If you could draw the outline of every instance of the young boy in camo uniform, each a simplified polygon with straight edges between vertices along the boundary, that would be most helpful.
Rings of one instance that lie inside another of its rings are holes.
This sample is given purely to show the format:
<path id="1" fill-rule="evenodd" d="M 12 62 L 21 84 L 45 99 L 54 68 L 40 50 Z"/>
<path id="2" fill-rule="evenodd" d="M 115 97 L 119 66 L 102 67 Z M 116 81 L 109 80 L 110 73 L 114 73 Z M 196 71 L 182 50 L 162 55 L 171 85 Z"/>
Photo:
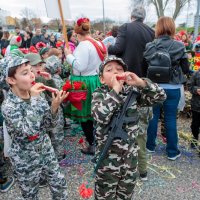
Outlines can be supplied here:
<path id="1" fill-rule="evenodd" d="M 52 78 L 54 81 L 57 88 L 58 89 L 62 88 L 62 87 L 64 83 L 64 82 L 60 76 L 61 70 L 61 66 L 62 66 L 61 62 L 57 56 L 53 55 L 49 57 L 48 57 L 45 62 L 46 62 L 45 69 L 46 67 L 46 71 L 50 73 L 52 77 Z"/>
<path id="2" fill-rule="evenodd" d="M 47 178 L 51 191 L 53 200 L 67 200 L 66 181 L 63 174 L 61 172 L 49 137 L 46 133 L 48 129 L 56 125 L 59 117 L 57 113 L 59 107 L 64 98 L 68 95 L 64 91 L 57 92 L 56 96 L 52 93 L 52 103 L 50 107 L 45 99 L 40 96 L 40 93 L 44 91 L 42 83 L 36 83 L 33 87 L 31 82 L 35 81 L 35 77 L 32 71 L 28 60 L 18 57 L 14 57 L 8 64 L 8 65 L 3 71 L 3 75 L 10 87 L 10 89 L 5 100 L 2 105 L 2 112 L 8 132 L 12 140 L 11 146 L 9 150 L 9 156 L 11 160 L 23 198 L 29 200 L 38 200 L 38 191 L 41 174 L 44 173 Z"/>
<path id="3" fill-rule="evenodd" d="M 95 120 L 96 132 L 96 139 L 97 145 L 96 149 L 97 161 L 107 139 L 109 133 L 105 132 L 105 130 L 111 121 L 111 119 L 115 112 L 120 110 L 124 103 L 130 91 L 134 90 L 139 92 L 140 94 L 137 101 L 133 102 L 131 107 L 128 108 L 126 112 L 126 116 L 131 117 L 138 115 L 138 106 L 150 106 L 156 103 L 159 103 L 164 101 L 166 97 L 164 90 L 147 79 L 142 79 L 133 73 L 129 72 L 125 72 L 128 68 L 121 59 L 116 57 L 107 57 L 100 67 L 100 80 L 103 86 L 99 88 L 93 93 L 92 108 L 92 114 Z M 95 199 L 102 200 L 130 200 L 134 189 L 137 169 L 137 155 L 138 147 L 136 143 L 136 139 L 139 129 L 138 124 L 133 122 L 133 123 L 124 124 L 123 128 L 127 133 L 129 137 L 126 141 L 115 139 L 109 149 L 108 153 L 105 158 L 101 163 L 97 172 L 95 180 Z M 125 80 L 118 80 L 116 76 L 124 77 Z"/>

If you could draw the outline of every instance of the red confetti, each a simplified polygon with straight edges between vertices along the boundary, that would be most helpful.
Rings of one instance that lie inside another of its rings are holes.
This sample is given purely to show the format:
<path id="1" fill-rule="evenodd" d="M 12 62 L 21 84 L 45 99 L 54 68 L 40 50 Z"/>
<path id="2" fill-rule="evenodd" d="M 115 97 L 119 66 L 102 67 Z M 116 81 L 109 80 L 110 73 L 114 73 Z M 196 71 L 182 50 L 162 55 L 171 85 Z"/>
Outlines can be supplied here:
<path id="1" fill-rule="evenodd" d="M 86 199 L 90 198 L 93 194 L 93 190 L 91 188 L 87 188 L 85 184 L 83 183 L 79 188 L 79 193 L 82 198 Z"/>
<path id="2" fill-rule="evenodd" d="M 78 143 L 81 144 L 84 142 L 84 139 L 82 138 L 81 137 Z"/>
<path id="3" fill-rule="evenodd" d="M 33 141 L 39 138 L 39 134 L 35 134 L 37 135 L 29 136 L 28 135 L 28 139 L 29 141 Z"/>

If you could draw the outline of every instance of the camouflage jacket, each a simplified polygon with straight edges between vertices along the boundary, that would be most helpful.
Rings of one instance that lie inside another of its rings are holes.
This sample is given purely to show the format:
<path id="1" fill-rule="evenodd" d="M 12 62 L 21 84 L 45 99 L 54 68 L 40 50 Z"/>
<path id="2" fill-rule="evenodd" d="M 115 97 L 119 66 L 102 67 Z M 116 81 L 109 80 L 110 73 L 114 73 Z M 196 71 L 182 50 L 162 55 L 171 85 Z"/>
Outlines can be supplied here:
<path id="1" fill-rule="evenodd" d="M 120 110 L 125 101 L 127 97 L 129 92 L 132 90 L 139 91 L 140 95 L 137 101 L 133 102 L 132 106 L 128 108 L 125 115 L 131 117 L 138 113 L 139 106 L 151 106 L 157 103 L 162 103 L 166 99 L 166 95 L 163 89 L 156 84 L 154 84 L 147 79 L 147 86 L 142 89 L 138 89 L 134 87 L 125 85 L 122 91 L 118 95 L 114 90 L 110 90 L 108 87 L 104 85 L 99 88 L 97 88 L 93 94 L 92 105 L 92 114 L 95 121 L 96 130 L 97 150 L 97 157 L 102 149 L 107 139 L 108 135 L 105 131 L 110 122 L 112 117 L 115 112 Z M 135 153 L 138 149 L 135 143 L 135 138 L 137 137 L 139 129 L 139 125 L 130 123 L 131 124 L 125 124 L 124 129 L 128 134 L 129 138 L 127 141 L 117 139 L 113 141 L 112 147 L 116 149 L 123 150 L 127 151 L 127 157 L 131 153 Z"/>
<path id="2" fill-rule="evenodd" d="M 64 82 L 60 76 L 61 75 L 55 74 L 53 76 L 52 74 L 52 79 L 54 82 L 56 86 L 56 88 L 60 90 L 64 84 Z"/>
<path id="3" fill-rule="evenodd" d="M 200 89 L 200 70 L 199 70 L 195 72 L 190 79 L 188 83 L 188 88 L 192 95 L 191 104 L 191 109 L 197 112 L 200 112 L 200 96 L 197 92 L 197 89 Z"/>
<path id="4" fill-rule="evenodd" d="M 15 95 L 9 90 L 7 97 L 4 101 L 2 105 L 2 111 L 8 132 L 8 133 L 12 139 L 11 151 L 17 149 L 25 149 L 32 150 L 33 146 L 39 144 L 43 143 L 44 139 L 46 140 L 47 135 L 46 132 L 49 128 L 55 127 L 57 123 L 59 115 L 52 116 L 50 108 L 46 100 L 40 96 L 36 97 L 32 97 L 27 101 L 22 99 Z"/>

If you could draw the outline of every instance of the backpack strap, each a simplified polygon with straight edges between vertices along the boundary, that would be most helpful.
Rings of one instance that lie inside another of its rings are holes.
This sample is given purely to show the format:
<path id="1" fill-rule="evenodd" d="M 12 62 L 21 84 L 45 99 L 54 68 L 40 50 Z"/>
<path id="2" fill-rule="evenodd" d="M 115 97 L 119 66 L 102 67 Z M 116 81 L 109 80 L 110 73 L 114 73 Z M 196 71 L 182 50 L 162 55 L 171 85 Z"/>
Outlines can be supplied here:
<path id="1" fill-rule="evenodd" d="M 169 51 L 174 43 L 174 40 L 173 40 L 167 50 L 168 54 L 169 52 Z"/>

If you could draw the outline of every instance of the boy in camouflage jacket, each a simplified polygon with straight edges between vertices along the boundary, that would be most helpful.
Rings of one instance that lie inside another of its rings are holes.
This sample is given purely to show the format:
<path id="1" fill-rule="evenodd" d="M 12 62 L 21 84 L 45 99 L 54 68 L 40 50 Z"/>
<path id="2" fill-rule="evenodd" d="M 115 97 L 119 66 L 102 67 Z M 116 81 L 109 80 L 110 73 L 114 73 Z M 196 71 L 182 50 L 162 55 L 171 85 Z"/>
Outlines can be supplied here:
<path id="1" fill-rule="evenodd" d="M 53 93 L 51 107 L 49 107 L 47 101 L 40 96 L 40 93 L 44 91 L 42 83 L 36 83 L 33 87 L 31 82 L 35 81 L 35 77 L 31 70 L 31 66 L 28 64 L 29 60 L 18 57 L 14 57 L 9 63 L 3 73 L 3 75 L 10 87 L 6 100 L 2 103 L 2 112 L 8 132 L 12 140 L 11 146 L 9 150 L 9 154 L 21 191 L 23 198 L 29 200 L 38 200 L 38 191 L 41 174 L 44 173 L 47 178 L 51 191 L 53 200 L 63 200 L 67 199 L 66 182 L 64 176 L 61 172 L 49 137 L 46 133 L 48 129 L 56 125 L 59 117 L 57 113 L 59 107 L 63 99 L 67 97 L 67 95 L 64 91 L 57 92 L 56 97 Z"/>
<path id="2" fill-rule="evenodd" d="M 133 90 L 138 91 L 140 94 L 138 101 L 133 102 L 131 107 L 128 108 L 126 112 L 126 116 L 131 117 L 138 115 L 138 106 L 150 106 L 156 103 L 160 103 L 164 101 L 166 97 L 164 90 L 147 79 L 142 79 L 133 73 L 129 72 L 125 72 L 127 68 L 124 62 L 120 58 L 114 57 L 107 57 L 100 67 L 100 80 L 103 85 L 93 93 L 92 108 L 92 114 L 95 120 L 96 132 L 96 138 L 97 146 L 96 150 L 97 160 L 103 148 L 109 133 L 105 132 L 105 130 L 111 121 L 112 117 L 116 111 L 120 111 L 121 107 L 124 103 L 130 91 Z M 130 200 L 132 195 L 135 184 L 137 168 L 137 155 L 138 147 L 136 143 L 136 139 L 139 129 L 138 123 L 130 123 L 128 124 L 124 123 L 124 129 L 127 133 L 129 137 L 126 141 L 115 139 L 110 147 L 107 155 L 100 165 L 95 178 L 95 199 L 116 200 L 114 199 Z M 118 80 L 117 76 L 121 77 L 125 80 Z"/>

